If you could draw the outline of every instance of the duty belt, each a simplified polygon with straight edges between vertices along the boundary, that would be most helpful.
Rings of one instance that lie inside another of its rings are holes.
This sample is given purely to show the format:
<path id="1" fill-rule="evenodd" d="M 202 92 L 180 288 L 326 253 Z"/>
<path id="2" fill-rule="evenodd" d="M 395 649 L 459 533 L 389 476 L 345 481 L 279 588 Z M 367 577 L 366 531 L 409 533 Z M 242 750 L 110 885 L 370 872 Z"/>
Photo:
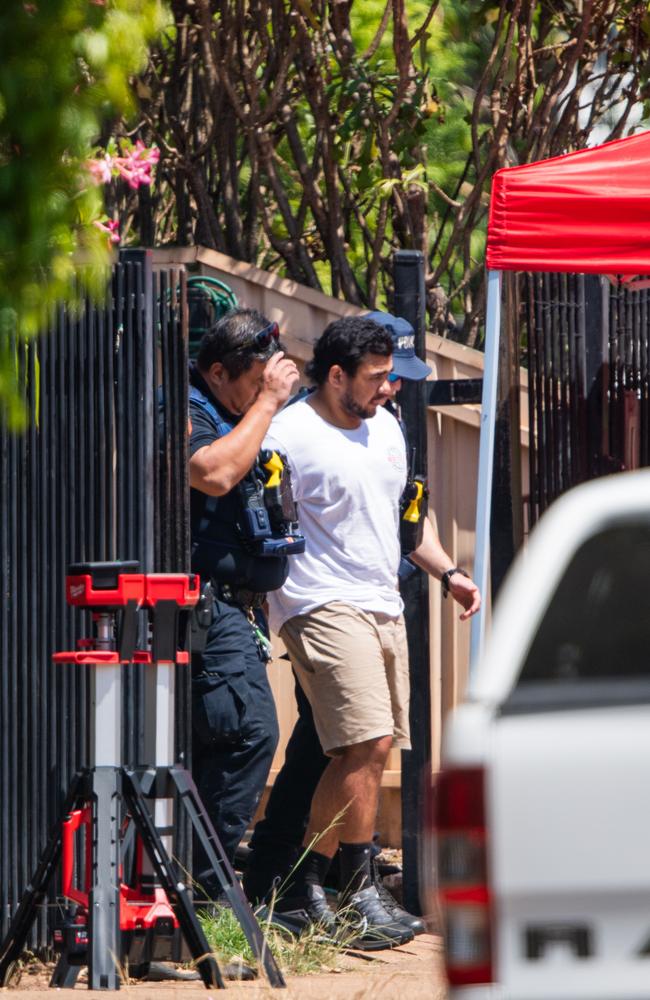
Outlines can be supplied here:
<path id="1" fill-rule="evenodd" d="M 248 589 L 232 586 L 228 584 L 219 583 L 214 585 L 218 599 L 226 603 L 244 608 L 260 608 L 265 601 L 267 596 L 265 592 L 256 592 Z"/>

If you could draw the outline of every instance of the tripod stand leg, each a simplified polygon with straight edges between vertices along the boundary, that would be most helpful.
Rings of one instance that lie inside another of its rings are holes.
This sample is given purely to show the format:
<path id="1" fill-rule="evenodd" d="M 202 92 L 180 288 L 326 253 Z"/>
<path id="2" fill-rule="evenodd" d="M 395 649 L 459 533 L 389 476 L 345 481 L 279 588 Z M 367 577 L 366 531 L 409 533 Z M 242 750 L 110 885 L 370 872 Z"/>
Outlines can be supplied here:
<path id="1" fill-rule="evenodd" d="M 121 953 L 119 878 L 119 806 L 118 769 L 110 766 L 100 766 L 93 769 L 90 776 L 90 795 L 93 813 L 92 877 L 89 895 L 89 921 L 88 986 L 94 990 L 116 990 L 120 988 L 120 976 L 119 965 Z"/>
<path id="2" fill-rule="evenodd" d="M 38 908 L 42 903 L 59 860 L 62 843 L 62 824 L 65 817 L 76 807 L 85 785 L 86 773 L 78 772 L 73 779 L 60 816 L 52 830 L 36 870 L 22 897 L 7 934 L 0 947 L 0 986 L 4 986 L 13 965 L 20 957 L 24 949 L 32 926 L 38 914 Z"/>
<path id="3" fill-rule="evenodd" d="M 69 961 L 68 957 L 65 953 L 60 956 L 49 984 L 50 988 L 73 988 L 75 985 L 82 966 L 79 964 L 74 964 Z"/>
<path id="4" fill-rule="evenodd" d="M 158 834 L 141 791 L 137 775 L 123 768 L 122 775 L 123 798 L 148 853 L 158 879 L 171 901 L 176 901 L 176 914 L 183 934 L 206 988 L 217 987 L 225 990 L 225 985 L 217 962 L 206 939 L 193 907 L 187 887 L 178 878 L 171 861 Z"/>
<path id="5" fill-rule="evenodd" d="M 199 796 L 197 789 L 188 771 L 183 768 L 170 768 L 169 773 L 178 793 L 179 799 L 187 811 L 196 834 L 243 931 L 254 955 L 264 969 L 271 986 L 275 988 L 285 988 L 286 983 L 273 955 L 269 949 L 260 926 L 250 905 L 244 894 L 239 881 L 226 855 L 216 832 Z"/>

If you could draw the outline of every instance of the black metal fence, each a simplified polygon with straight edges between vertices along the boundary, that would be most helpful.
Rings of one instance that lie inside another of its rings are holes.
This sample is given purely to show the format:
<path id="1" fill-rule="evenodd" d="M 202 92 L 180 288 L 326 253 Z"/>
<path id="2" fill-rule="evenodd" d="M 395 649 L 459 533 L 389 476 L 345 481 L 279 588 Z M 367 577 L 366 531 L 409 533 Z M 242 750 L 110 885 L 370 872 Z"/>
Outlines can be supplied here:
<path id="1" fill-rule="evenodd" d="M 608 422 L 605 429 L 609 437 L 609 453 L 616 463 L 625 468 L 643 467 L 650 465 L 650 359 L 649 336 L 650 312 L 650 288 L 638 290 L 620 285 L 612 287 L 609 293 L 608 380 Z"/>
<path id="2" fill-rule="evenodd" d="M 138 559 L 144 571 L 189 570 L 189 536 L 187 490 L 187 300 L 184 274 L 153 271 L 146 251 L 126 251 L 116 265 L 105 303 L 87 303 L 76 313 L 62 305 L 51 318 L 48 330 L 28 346 L 16 345 L 16 363 L 28 406 L 29 428 L 24 434 L 12 434 L 0 423 L 0 568 L 3 590 L 0 609 L 0 937 L 6 933 L 8 922 L 32 873 L 75 769 L 84 762 L 86 733 L 84 667 L 51 664 L 53 651 L 75 648 L 76 639 L 88 632 L 88 621 L 65 603 L 66 566 L 76 561 Z M 124 701 L 125 761 L 141 764 L 143 720 L 142 667 L 125 668 Z M 177 746 L 181 758 L 188 750 L 189 715 L 187 670 L 179 672 Z M 30 946 L 40 948 L 50 943 L 46 912 L 39 921 Z M 159 386 L 166 402 L 163 420 L 157 419 Z M 180 854 L 186 855 L 187 839 L 181 833 Z"/>
<path id="3" fill-rule="evenodd" d="M 650 289 L 639 290 L 610 282 L 607 278 L 566 274 L 536 274 L 523 276 L 520 322 L 517 332 L 527 351 L 529 378 L 530 470 L 529 524 L 533 524 L 556 497 L 578 483 L 610 472 L 650 465 L 650 353 L 649 349 Z"/>

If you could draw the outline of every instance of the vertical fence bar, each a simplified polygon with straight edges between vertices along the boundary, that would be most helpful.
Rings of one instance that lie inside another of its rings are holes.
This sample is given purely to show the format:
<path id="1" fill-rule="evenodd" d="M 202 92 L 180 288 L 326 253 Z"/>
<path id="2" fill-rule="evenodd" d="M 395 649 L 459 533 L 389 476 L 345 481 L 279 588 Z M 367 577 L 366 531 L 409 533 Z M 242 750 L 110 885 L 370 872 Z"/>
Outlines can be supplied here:
<path id="1" fill-rule="evenodd" d="M 529 434 L 529 490 L 528 513 L 528 529 L 530 530 L 539 516 L 539 498 L 538 451 L 537 443 L 539 436 L 536 405 L 537 396 L 536 387 L 538 378 L 539 360 L 537 333 L 535 318 L 535 298 L 533 278 L 531 274 L 525 274 L 526 329 L 528 349 L 528 381 L 529 387 L 528 398 Z"/>
<path id="2" fill-rule="evenodd" d="M 536 324 L 536 333 L 538 345 L 538 375 L 536 393 L 537 426 L 538 436 L 537 440 L 539 487 L 538 493 L 539 499 L 538 517 L 543 513 L 548 503 L 548 474 L 547 465 L 548 431 L 546 420 L 545 398 L 546 386 L 546 341 L 544 327 L 544 301 L 542 279 L 541 275 L 535 275 L 535 283 L 536 297 L 535 302 Z"/>
<path id="3" fill-rule="evenodd" d="M 518 275 L 508 272 L 503 279 L 505 307 L 503 330 L 499 342 L 499 360 L 495 414 L 492 496 L 490 524 L 490 593 L 494 601 L 516 552 L 523 541 L 522 518 L 520 439 L 520 397 L 519 300 Z"/>
<path id="4" fill-rule="evenodd" d="M 23 541 L 25 551 L 36 551 L 38 544 L 38 524 L 40 513 L 40 500 L 38 489 L 36 402 L 38 397 L 36 352 L 33 340 L 24 350 L 24 390 L 28 408 L 29 426 L 24 438 L 25 452 L 24 468 L 26 492 L 25 501 L 25 533 Z M 23 637 L 21 655 L 21 672 L 25 687 L 24 698 L 23 760 L 26 764 L 28 775 L 37 774 L 39 752 L 38 741 L 38 697 L 33 697 L 38 691 L 38 672 L 34 669 L 37 662 L 38 642 L 37 638 L 38 620 L 35 616 L 23 624 Z M 39 839 L 38 830 L 42 820 L 39 804 L 34 799 L 32 781 L 22 781 L 23 805 L 22 812 L 25 849 L 23 869 L 24 877 L 28 880 L 37 860 Z M 22 579 L 21 593 L 25 602 L 33 603 L 35 579 L 30 572 L 30 568 L 23 562 L 20 568 Z"/>
<path id="5" fill-rule="evenodd" d="M 568 293 L 565 274 L 558 274 L 556 280 L 556 287 L 557 305 L 555 311 L 555 335 L 554 340 L 556 364 L 556 414 L 558 433 L 558 478 L 559 488 L 562 492 L 567 489 L 570 481 L 567 465 L 567 457 L 566 441 L 568 428 L 566 365 L 566 324 L 567 320 L 566 297 Z"/>
<path id="6" fill-rule="evenodd" d="M 16 759 L 29 762 L 29 711 L 27 665 L 30 647 L 30 630 L 28 622 L 22 620 L 17 612 L 15 619 L 15 638 L 17 677 L 16 706 L 18 725 L 16 737 Z M 16 471 L 20 485 L 20 498 L 18 511 L 16 536 L 14 540 L 17 563 L 15 576 L 19 607 L 25 603 L 27 598 L 25 566 L 20 554 L 27 550 L 29 527 L 29 434 L 22 436 L 16 455 L 18 464 Z M 16 812 L 17 828 L 21 834 L 19 845 L 17 876 L 21 882 L 26 877 L 29 851 L 29 824 L 24 781 L 17 785 L 17 808 Z M 17 353 L 18 381 L 26 397 L 26 403 L 29 411 L 29 400 L 27 391 L 27 352 L 24 345 L 20 344 Z"/>
<path id="7" fill-rule="evenodd" d="M 569 442 L 572 484 L 580 482 L 584 479 L 584 469 L 583 452 L 585 436 L 581 429 L 581 411 L 584 401 L 584 394 L 580 372 L 579 358 L 584 352 L 584 328 L 580 326 L 578 300 L 584 301 L 584 297 L 580 292 L 582 275 L 570 282 L 572 292 L 569 316 L 568 342 L 569 375 L 570 437 Z"/>
<path id="8" fill-rule="evenodd" d="M 18 439 L 11 437 L 9 444 L 8 483 L 15 483 L 18 495 L 16 504 L 12 505 L 8 539 L 8 557 L 7 590 L 12 599 L 9 603 L 10 612 L 8 625 L 9 653 L 13 680 L 8 692 L 9 716 L 9 761 L 12 777 L 14 772 L 18 754 L 17 741 L 18 737 L 16 723 L 18 719 L 17 687 L 15 651 L 18 647 L 17 622 L 18 602 L 16 598 L 18 591 L 18 582 L 17 578 L 18 564 L 16 545 L 17 535 L 19 528 L 19 505 L 21 501 L 20 461 L 18 453 L 19 445 Z M 18 820 L 17 813 L 18 805 L 15 788 L 11 787 L 10 778 L 10 793 L 8 798 L 10 849 L 10 861 L 9 881 L 12 892 L 16 893 L 19 882 L 17 841 L 18 829 Z"/>
<path id="9" fill-rule="evenodd" d="M 558 453 L 557 416 L 554 339 L 555 327 L 555 316 L 557 307 L 554 275 L 544 275 L 546 292 L 545 301 L 545 355 L 546 365 L 545 408 L 547 427 L 547 449 L 546 454 L 548 474 L 548 492 L 554 498 L 558 492 Z"/>
<path id="10" fill-rule="evenodd" d="M 9 624 L 10 600 L 1 600 L 0 605 L 0 694 L 0 752 L 2 764 L 0 768 L 0 797 L 7 806 L 0 811 L 0 886 L 5 886 L 0 913 L 0 932 L 4 934 L 8 924 L 10 902 L 7 897 L 11 890 L 11 841 L 9 811 L 11 790 L 9 780 L 10 714 L 9 694 L 10 690 Z M 0 573 L 8 594 L 10 565 L 8 541 L 10 537 L 12 504 L 9 499 L 10 468 L 9 459 L 9 433 L 0 418 L 0 487 L 3 501 L 0 505 Z"/>
<path id="11" fill-rule="evenodd" d="M 617 438 L 617 412 L 618 390 L 618 331 L 617 327 L 618 317 L 618 289 L 613 287 L 610 294 L 609 307 L 608 370 L 608 379 L 607 394 L 608 398 L 607 421 L 609 448 L 608 455 L 612 455 L 615 447 L 614 443 Z"/>

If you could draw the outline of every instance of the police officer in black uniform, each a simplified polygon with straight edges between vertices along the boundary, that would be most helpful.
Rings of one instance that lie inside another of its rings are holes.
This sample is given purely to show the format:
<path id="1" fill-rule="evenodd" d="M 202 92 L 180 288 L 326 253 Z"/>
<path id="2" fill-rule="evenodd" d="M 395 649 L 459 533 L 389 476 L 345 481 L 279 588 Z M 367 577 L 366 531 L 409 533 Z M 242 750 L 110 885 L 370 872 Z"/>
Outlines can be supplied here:
<path id="1" fill-rule="evenodd" d="M 253 309 L 236 309 L 225 315 L 204 337 L 190 375 L 190 458 L 192 569 L 212 585 L 213 605 L 204 610 L 203 633 L 193 638 L 192 686 L 194 775 L 202 798 L 228 856 L 232 859 L 236 848 L 254 812 L 265 785 L 278 738 L 277 715 L 265 668 L 269 657 L 268 632 L 261 606 L 268 591 L 280 587 L 288 574 L 288 555 L 276 554 L 272 544 L 263 546 L 256 536 L 257 510 L 249 510 L 259 499 L 259 452 L 273 416 L 286 402 L 298 377 L 297 366 L 280 351 L 278 326 Z M 218 888 L 211 879 L 206 860 L 200 849 L 195 860 L 195 878 L 206 898 L 215 898 Z"/>

